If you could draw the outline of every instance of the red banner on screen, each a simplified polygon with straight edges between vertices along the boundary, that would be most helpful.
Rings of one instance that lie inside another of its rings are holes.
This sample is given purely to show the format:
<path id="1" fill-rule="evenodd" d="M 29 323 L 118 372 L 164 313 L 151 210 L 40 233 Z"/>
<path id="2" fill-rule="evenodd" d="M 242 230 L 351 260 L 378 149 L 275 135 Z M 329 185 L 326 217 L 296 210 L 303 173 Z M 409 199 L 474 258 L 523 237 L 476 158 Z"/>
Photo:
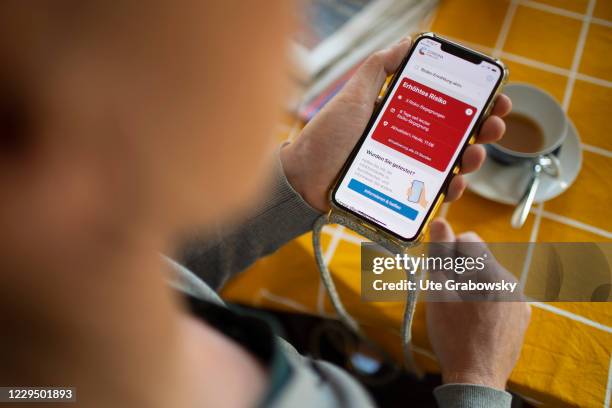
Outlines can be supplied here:
<path id="1" fill-rule="evenodd" d="M 404 78 L 397 90 L 373 133 L 372 138 L 431 167 L 441 171 L 445 170 L 473 118 L 476 113 L 476 108 L 443 93 L 411 80 Z"/>

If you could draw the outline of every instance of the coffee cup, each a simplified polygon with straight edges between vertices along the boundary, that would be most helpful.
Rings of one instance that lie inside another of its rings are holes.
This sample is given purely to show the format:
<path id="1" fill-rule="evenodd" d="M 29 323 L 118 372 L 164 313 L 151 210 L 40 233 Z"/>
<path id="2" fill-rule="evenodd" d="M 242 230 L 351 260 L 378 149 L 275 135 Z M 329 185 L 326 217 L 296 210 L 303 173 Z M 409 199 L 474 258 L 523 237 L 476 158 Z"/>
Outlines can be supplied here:
<path id="1" fill-rule="evenodd" d="M 487 145 L 488 155 L 499 163 L 508 165 L 521 163 L 534 160 L 541 156 L 552 154 L 557 154 L 568 132 L 568 120 L 563 110 L 559 104 L 550 94 L 532 85 L 520 83 L 511 83 L 504 88 L 504 93 L 512 99 L 513 108 L 511 114 L 506 117 L 507 130 L 503 139 L 499 142 Z"/>

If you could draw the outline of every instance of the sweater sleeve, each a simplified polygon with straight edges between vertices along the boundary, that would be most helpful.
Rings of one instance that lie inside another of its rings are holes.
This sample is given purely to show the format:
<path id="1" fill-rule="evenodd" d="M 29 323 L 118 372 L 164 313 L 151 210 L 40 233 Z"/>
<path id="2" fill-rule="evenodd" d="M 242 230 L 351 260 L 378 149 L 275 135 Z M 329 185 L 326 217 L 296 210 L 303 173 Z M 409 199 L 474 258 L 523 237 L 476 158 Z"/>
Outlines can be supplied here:
<path id="1" fill-rule="evenodd" d="M 178 261 L 192 271 L 214 289 L 220 288 L 227 280 L 253 263 L 258 259 L 272 253 L 289 241 L 311 230 L 313 223 L 322 214 L 308 205 L 293 188 L 285 176 L 279 159 L 277 158 L 273 177 L 264 200 L 247 220 L 239 226 L 217 228 L 211 232 L 191 234 L 179 253 Z"/>
<path id="2" fill-rule="evenodd" d="M 434 389 L 434 395 L 439 407 L 444 408 L 510 408 L 512 400 L 512 395 L 508 392 L 481 385 L 467 384 L 445 384 Z"/>

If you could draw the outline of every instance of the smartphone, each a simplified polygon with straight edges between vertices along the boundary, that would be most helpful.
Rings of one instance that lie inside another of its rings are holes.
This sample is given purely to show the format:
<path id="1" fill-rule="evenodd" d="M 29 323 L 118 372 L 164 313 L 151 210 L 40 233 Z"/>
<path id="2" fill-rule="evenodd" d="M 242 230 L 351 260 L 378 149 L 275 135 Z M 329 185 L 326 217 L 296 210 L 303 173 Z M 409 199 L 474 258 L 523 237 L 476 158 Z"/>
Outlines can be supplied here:
<path id="1" fill-rule="evenodd" d="M 418 180 L 414 180 L 411 184 L 411 192 L 408 198 L 408 202 L 418 203 L 421 196 L 424 184 L 422 181 Z"/>
<path id="2" fill-rule="evenodd" d="M 362 136 L 346 163 L 330 193 L 333 209 L 351 217 L 361 224 L 401 244 L 413 243 L 422 237 L 427 226 L 444 197 L 446 189 L 453 175 L 458 173 L 461 155 L 473 138 L 475 132 L 492 107 L 494 99 L 507 79 L 508 72 L 502 62 L 431 33 L 423 33 L 416 38 L 408 54 L 388 85 L 386 93 L 376 108 Z M 425 208 L 414 203 L 413 197 L 408 197 L 406 193 L 410 187 L 411 180 L 421 180 L 420 188 L 413 187 L 412 194 L 424 193 Z"/>

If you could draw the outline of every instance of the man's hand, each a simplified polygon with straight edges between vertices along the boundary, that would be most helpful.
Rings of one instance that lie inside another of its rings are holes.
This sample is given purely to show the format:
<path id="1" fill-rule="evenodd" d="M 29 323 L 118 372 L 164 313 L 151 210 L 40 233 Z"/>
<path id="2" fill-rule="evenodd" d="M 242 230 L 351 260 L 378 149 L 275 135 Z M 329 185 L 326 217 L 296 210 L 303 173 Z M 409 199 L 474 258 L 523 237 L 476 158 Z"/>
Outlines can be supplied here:
<path id="1" fill-rule="evenodd" d="M 410 48 L 411 40 L 406 38 L 391 48 L 375 53 L 366 60 L 342 89 L 307 125 L 296 140 L 281 150 L 281 158 L 284 170 L 290 183 L 311 206 L 325 213 L 329 208 L 328 191 L 364 130 L 374 109 L 378 96 L 387 76 L 395 72 Z M 511 102 L 507 96 L 501 95 L 496 101 L 492 113 L 483 124 L 477 137 L 477 143 L 488 143 L 496 141 L 501 138 L 505 130 L 505 124 L 501 118 L 511 110 Z M 461 164 L 461 174 L 469 173 L 478 169 L 484 161 L 485 151 L 482 146 L 476 144 L 468 147 L 463 156 Z M 454 177 L 450 184 L 446 200 L 453 201 L 460 197 L 466 186 L 466 181 L 459 175 Z"/>
<path id="2" fill-rule="evenodd" d="M 530 306 L 524 302 L 487 302 L 483 301 L 473 302 L 460 301 L 457 297 L 457 301 L 443 302 L 428 302 L 426 308 L 427 327 L 430 341 L 440 364 L 444 383 L 465 383 L 483 385 L 503 390 L 522 349 L 524 335 L 530 319 Z M 455 246 L 480 246 L 484 251 L 488 251 L 485 245 L 475 233 L 466 233 L 455 236 L 449 225 L 444 220 L 438 219 L 431 223 L 430 240 L 434 242 L 449 243 L 444 245 L 445 251 L 455 251 Z M 500 273 L 509 273 L 499 266 Z"/>

